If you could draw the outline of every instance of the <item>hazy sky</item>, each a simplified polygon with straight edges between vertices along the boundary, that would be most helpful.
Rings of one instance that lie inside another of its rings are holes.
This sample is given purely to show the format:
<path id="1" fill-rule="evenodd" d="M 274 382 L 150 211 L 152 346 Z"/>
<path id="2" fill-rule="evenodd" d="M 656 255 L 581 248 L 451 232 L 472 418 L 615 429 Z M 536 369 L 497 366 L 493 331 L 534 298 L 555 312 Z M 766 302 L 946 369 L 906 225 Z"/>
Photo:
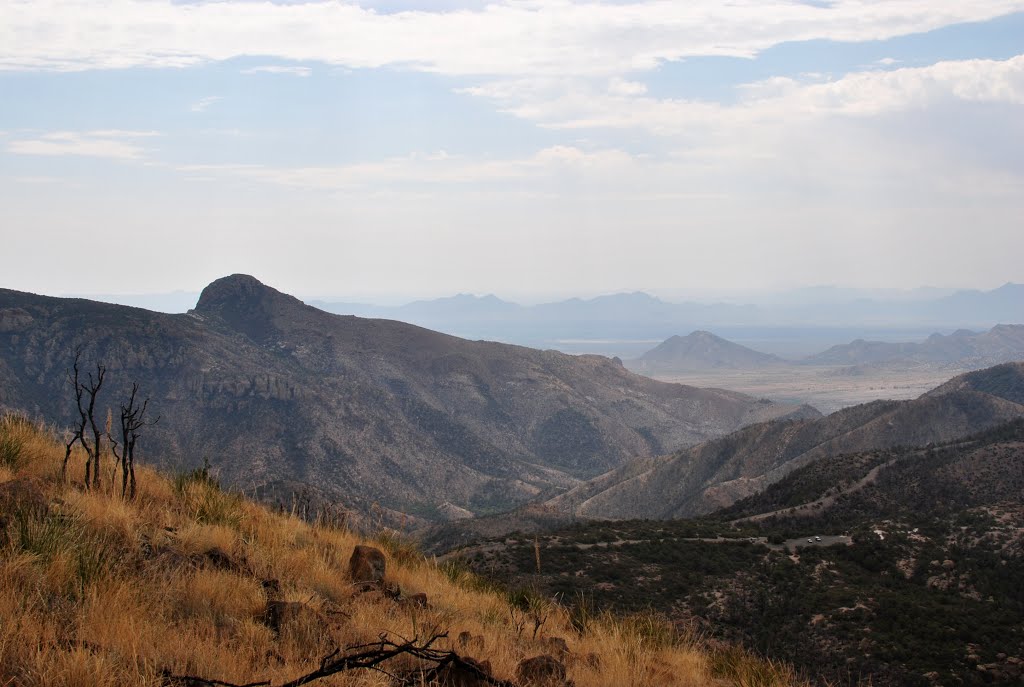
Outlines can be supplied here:
<path id="1" fill-rule="evenodd" d="M 494 292 L 507 297 L 645 289 L 745 289 L 820 284 L 868 287 L 991 286 L 1024 278 L 1024 0 L 618 1 L 281 2 L 158 0 L 0 0 L 0 287 L 51 293 L 134 293 L 197 289 L 224 273 L 246 272 L 297 295 L 361 298 Z"/>

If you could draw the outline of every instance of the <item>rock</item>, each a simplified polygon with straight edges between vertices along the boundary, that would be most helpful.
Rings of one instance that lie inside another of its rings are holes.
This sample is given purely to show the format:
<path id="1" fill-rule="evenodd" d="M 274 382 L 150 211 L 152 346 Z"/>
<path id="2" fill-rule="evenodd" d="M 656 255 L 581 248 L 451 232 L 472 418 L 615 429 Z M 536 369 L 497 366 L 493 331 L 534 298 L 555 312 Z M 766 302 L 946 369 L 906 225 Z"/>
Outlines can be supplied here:
<path id="1" fill-rule="evenodd" d="M 281 590 L 279 579 L 265 579 L 261 581 L 261 585 L 269 600 L 275 600 L 279 598 Z"/>
<path id="2" fill-rule="evenodd" d="M 481 652 L 485 649 L 485 638 L 481 635 L 474 635 L 466 630 L 458 634 L 457 643 L 460 648 L 470 651 Z"/>
<path id="3" fill-rule="evenodd" d="M 237 572 L 241 571 L 243 566 L 236 562 L 233 557 L 218 547 L 214 547 L 203 553 L 201 558 L 202 562 L 210 565 L 216 568 L 232 572 Z"/>
<path id="4" fill-rule="evenodd" d="M 403 605 L 414 608 L 429 608 L 427 596 L 425 593 L 416 593 L 403 598 L 402 601 Z"/>
<path id="5" fill-rule="evenodd" d="M 280 600 L 281 588 L 280 582 L 276 579 L 264 579 L 261 584 L 267 597 L 265 609 L 262 618 L 263 623 L 276 634 L 280 634 L 284 627 L 291 624 L 303 626 L 307 628 L 322 627 L 326 625 L 326 619 L 318 612 L 304 603 Z"/>
<path id="6" fill-rule="evenodd" d="M 563 659 L 569 655 L 569 648 L 565 639 L 555 636 L 543 638 L 541 643 L 544 648 L 552 654 Z"/>
<path id="7" fill-rule="evenodd" d="M 383 582 L 386 570 L 386 562 L 383 552 L 376 548 L 363 545 L 356 545 L 349 562 L 349 572 L 351 579 L 355 582 L 367 584 L 379 584 Z"/>
<path id="8" fill-rule="evenodd" d="M 537 686 L 565 685 L 566 670 L 564 665 L 551 655 L 540 655 L 525 659 L 518 664 L 516 671 L 516 676 L 518 680 L 526 685 Z"/>
<path id="9" fill-rule="evenodd" d="M 447 687 L 487 687 L 488 683 L 483 677 L 492 677 L 492 669 L 489 661 L 480 661 L 467 657 L 459 657 L 459 661 L 447 664 L 431 675 L 430 684 L 435 684 Z"/>

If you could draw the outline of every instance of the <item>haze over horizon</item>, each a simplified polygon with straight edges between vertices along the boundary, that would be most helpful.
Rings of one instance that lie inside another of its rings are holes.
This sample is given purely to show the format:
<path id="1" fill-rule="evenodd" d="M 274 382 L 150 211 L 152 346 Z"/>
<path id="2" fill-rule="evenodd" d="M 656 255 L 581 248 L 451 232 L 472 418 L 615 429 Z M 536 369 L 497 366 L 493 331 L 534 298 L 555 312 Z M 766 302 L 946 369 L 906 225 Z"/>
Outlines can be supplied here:
<path id="1" fill-rule="evenodd" d="M 992 288 L 1024 280 L 1024 116 L 1024 0 L 981 0 L 968 4 L 916 0 L 808 2 L 552 2 L 451 0 L 423 9 L 411 2 L 174 2 L 167 0 L 0 0 L 0 217 L 6 258 L 2 287 L 51 294 L 149 294 L 198 290 L 217 277 L 242 271 L 298 296 L 392 302 L 470 292 L 526 302 L 640 290 L 658 294 L 753 292 L 831 283 L 853 288 Z"/>

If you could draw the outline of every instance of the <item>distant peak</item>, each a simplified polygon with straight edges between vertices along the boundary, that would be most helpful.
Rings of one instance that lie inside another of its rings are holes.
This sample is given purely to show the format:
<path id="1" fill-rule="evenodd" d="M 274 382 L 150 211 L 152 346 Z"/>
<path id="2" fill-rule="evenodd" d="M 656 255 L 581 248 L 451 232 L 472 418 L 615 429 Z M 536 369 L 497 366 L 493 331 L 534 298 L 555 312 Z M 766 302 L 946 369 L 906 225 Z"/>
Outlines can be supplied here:
<path id="1" fill-rule="evenodd" d="M 262 300 L 271 295 L 285 296 L 279 292 L 265 285 L 253 276 L 244 274 L 234 274 L 215 280 L 203 289 L 196 306 L 195 311 L 202 313 L 220 312 L 226 308 Z"/>
<path id="2" fill-rule="evenodd" d="M 216 318 L 256 340 L 266 339 L 274 329 L 273 322 L 282 315 L 308 308 L 301 301 L 264 284 L 250 275 L 236 274 L 215 280 L 202 291 L 194 311 L 204 316 Z"/>

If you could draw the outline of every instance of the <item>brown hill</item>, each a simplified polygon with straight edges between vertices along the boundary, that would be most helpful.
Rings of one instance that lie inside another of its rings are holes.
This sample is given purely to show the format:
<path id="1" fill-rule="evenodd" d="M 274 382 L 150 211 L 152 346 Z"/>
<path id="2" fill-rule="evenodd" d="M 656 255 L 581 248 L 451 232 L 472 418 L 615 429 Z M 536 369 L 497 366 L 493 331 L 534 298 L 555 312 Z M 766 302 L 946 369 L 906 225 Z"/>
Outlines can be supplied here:
<path id="1" fill-rule="evenodd" d="M 758 424 L 665 457 L 642 459 L 602 475 L 549 501 L 549 505 L 588 518 L 673 518 L 707 513 L 760 491 L 797 468 L 816 460 L 847 453 L 899 446 L 921 446 L 967 436 L 1024 415 L 1024 363 L 1016 363 L 964 375 L 915 400 L 898 402 L 880 401 L 848 408 L 823 418 Z"/>
<path id="2" fill-rule="evenodd" d="M 152 454 L 208 456 L 228 484 L 277 494 L 311 484 L 313 493 L 366 511 L 377 503 L 387 515 L 399 512 L 434 520 L 513 507 L 555 487 L 566 488 L 636 457 L 661 454 L 773 417 L 816 415 L 812 409 L 760 402 L 741 394 L 657 382 L 634 375 L 605 357 L 568 355 L 495 343 L 467 341 L 398 322 L 327 314 L 241 274 L 209 284 L 189 314 L 170 315 L 76 299 L 57 299 L 0 289 L 0 405 L 21 409 L 57 423 L 67 422 L 71 408 L 65 373 L 77 346 L 88 364 L 102 361 L 111 369 L 101 405 L 115 406 L 131 381 L 138 381 L 162 419 L 143 444 Z"/>

